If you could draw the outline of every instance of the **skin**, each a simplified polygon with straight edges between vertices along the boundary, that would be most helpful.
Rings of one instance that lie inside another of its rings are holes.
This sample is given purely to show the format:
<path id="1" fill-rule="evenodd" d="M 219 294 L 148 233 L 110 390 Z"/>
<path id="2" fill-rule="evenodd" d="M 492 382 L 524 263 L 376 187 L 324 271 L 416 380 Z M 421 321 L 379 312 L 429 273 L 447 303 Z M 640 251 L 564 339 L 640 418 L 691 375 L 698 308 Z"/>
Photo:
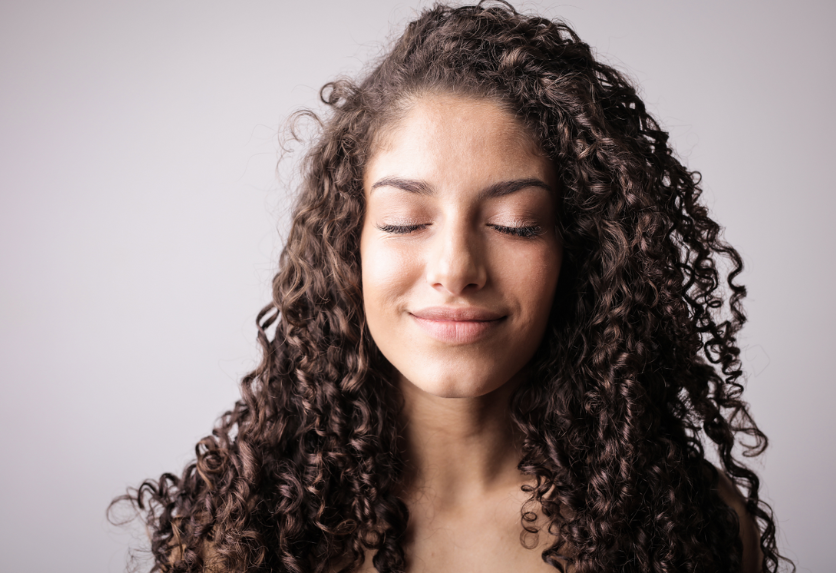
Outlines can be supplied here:
<path id="1" fill-rule="evenodd" d="M 443 94 L 421 96 L 397 125 L 388 130 L 371 157 L 364 178 L 367 207 L 360 244 L 365 312 L 372 337 L 396 370 L 404 398 L 405 442 L 410 478 L 401 493 L 411 512 L 406 544 L 409 571 L 554 571 L 540 559 L 540 550 L 527 549 L 520 542 L 520 511 L 526 496 L 519 490 L 526 480 L 515 467 L 522 456 L 508 416 L 509 398 L 542 339 L 559 275 L 562 251 L 555 227 L 555 170 L 514 117 L 494 103 Z M 496 317 L 475 340 L 467 336 L 470 324 L 461 325 L 465 336 L 458 336 L 455 325 L 441 325 L 441 340 L 416 317 L 424 308 L 484 309 Z"/>
<path id="2" fill-rule="evenodd" d="M 394 368 L 404 399 L 404 444 L 408 468 L 400 494 L 409 508 L 410 518 L 406 540 L 407 572 L 544 572 L 556 570 L 542 561 L 541 552 L 555 540 L 548 534 L 522 537 L 521 512 L 527 497 L 521 490 L 527 479 L 515 468 L 521 458 L 519 440 L 510 423 L 509 399 L 543 337 L 560 271 L 562 247 L 555 229 L 556 178 L 553 166 L 514 117 L 495 103 L 447 94 L 426 94 L 418 98 L 402 119 L 383 134 L 373 151 L 364 176 L 366 207 L 360 246 L 365 313 L 371 336 Z M 757 531 L 736 487 L 722 474 L 717 493 L 740 517 L 745 573 L 757 571 L 760 560 Z M 481 326 L 447 311 L 476 308 L 489 313 L 491 320 Z M 361 571 L 374 572 L 371 551 Z M 445 311 L 424 316 L 426 308 Z"/>
<path id="3" fill-rule="evenodd" d="M 367 167 L 364 180 L 367 204 L 360 244 L 366 322 L 379 348 L 407 381 L 431 395 L 446 398 L 473 398 L 493 392 L 517 374 L 530 359 L 543 336 L 559 273 L 562 250 L 555 229 L 555 171 L 514 118 L 493 103 L 438 95 L 421 97 L 396 127 L 385 135 Z M 488 331 L 477 340 L 469 340 L 468 330 L 481 325 L 474 321 L 416 320 L 425 309 L 482 310 L 498 320 L 480 321 Z M 463 335 L 440 340 L 427 332 L 446 327 Z"/>

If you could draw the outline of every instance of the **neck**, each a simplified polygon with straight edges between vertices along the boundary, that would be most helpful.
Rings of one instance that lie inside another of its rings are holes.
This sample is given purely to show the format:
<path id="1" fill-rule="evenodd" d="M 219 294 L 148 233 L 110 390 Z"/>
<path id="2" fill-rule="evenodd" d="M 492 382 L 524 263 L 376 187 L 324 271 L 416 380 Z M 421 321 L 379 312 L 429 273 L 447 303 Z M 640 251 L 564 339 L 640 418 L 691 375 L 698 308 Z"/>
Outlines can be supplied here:
<path id="1" fill-rule="evenodd" d="M 513 380 L 487 395 L 471 398 L 442 398 L 425 392 L 403 378 L 400 384 L 404 401 L 404 437 L 407 462 L 406 479 L 403 485 L 405 496 L 418 495 L 425 499 L 428 495 L 438 505 L 452 507 L 495 492 L 507 490 L 508 486 L 521 484 L 523 477 L 517 468 L 521 455 L 518 436 L 512 425 L 509 412 L 510 398 L 519 383 Z"/>

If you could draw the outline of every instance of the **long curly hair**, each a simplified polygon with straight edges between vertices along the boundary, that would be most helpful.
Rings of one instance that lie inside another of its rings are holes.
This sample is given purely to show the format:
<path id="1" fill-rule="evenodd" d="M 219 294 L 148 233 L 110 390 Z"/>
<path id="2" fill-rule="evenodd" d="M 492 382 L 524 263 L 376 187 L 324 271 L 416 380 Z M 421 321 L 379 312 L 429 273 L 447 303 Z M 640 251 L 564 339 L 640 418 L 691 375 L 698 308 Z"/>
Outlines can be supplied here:
<path id="1" fill-rule="evenodd" d="M 399 445 L 401 395 L 365 324 L 358 240 L 364 214 L 363 173 L 374 139 L 422 94 L 445 91 L 494 100 L 523 122 L 556 167 L 560 183 L 558 217 L 565 256 L 548 329 L 531 366 L 532 375 L 514 392 L 511 417 L 524 439 L 520 470 L 529 477 L 529 501 L 521 510 L 521 531 L 537 533 L 530 507 L 537 505 L 552 541 L 541 557 L 560 571 L 569 564 L 579 573 L 614 571 L 737 571 L 742 558 L 737 515 L 718 497 L 718 471 L 706 459 L 706 448 L 714 450 L 724 472 L 743 490 L 746 508 L 759 529 L 764 571 L 777 571 L 781 562 L 771 510 L 759 496 L 759 479 L 738 456 L 758 456 L 768 444 L 742 400 L 742 370 L 736 336 L 746 319 L 741 304 L 746 289 L 736 282 L 743 264 L 701 202 L 700 176 L 678 162 L 663 132 L 623 74 L 600 62 L 566 23 L 517 13 L 509 4 L 498 2 L 461 7 L 435 6 L 422 12 L 360 83 L 344 79 L 327 84 L 320 93 L 329 110 L 306 157 L 291 229 L 272 286 L 272 302 L 257 315 L 258 339 L 264 355 L 257 369 L 242 380 L 241 398 L 196 447 L 196 458 L 179 476 L 167 473 L 113 501 L 132 503 L 148 526 L 155 571 L 170 573 L 200 571 L 318 573 L 355 570 L 369 550 L 380 573 L 403 572 L 408 510 L 396 493 L 405 465 Z"/>

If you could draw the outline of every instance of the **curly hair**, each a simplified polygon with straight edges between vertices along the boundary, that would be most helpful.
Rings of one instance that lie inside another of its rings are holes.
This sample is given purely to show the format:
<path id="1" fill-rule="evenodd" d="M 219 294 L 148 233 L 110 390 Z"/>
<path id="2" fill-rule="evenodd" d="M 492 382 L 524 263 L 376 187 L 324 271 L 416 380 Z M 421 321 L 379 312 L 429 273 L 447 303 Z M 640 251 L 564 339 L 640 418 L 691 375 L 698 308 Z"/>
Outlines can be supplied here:
<path id="1" fill-rule="evenodd" d="M 777 571 L 784 558 L 777 552 L 773 513 L 759 496 L 759 479 L 738 456 L 758 456 L 768 444 L 742 400 L 742 369 L 736 335 L 746 319 L 741 303 L 746 289 L 736 282 L 743 264 L 701 202 L 700 176 L 678 162 L 663 131 L 623 74 L 599 61 L 566 23 L 521 14 L 503 2 L 461 7 L 437 5 L 421 13 L 361 82 L 344 79 L 327 84 L 320 95 L 330 109 L 306 158 L 292 225 L 272 286 L 272 302 L 257 315 L 258 339 L 264 355 L 257 369 L 242 380 L 241 398 L 196 447 L 196 459 L 178 476 L 167 473 L 114 500 L 131 502 L 149 527 L 155 571 L 305 572 L 351 571 L 361 566 L 369 549 L 378 572 L 405 571 L 404 539 L 409 513 L 396 491 L 405 466 L 399 447 L 401 398 L 388 366 L 365 327 L 358 239 L 364 214 L 363 173 L 375 137 L 424 93 L 448 91 L 496 101 L 526 125 L 555 166 L 561 185 L 557 217 L 565 255 L 547 333 L 531 364 L 533 375 L 514 392 L 511 417 L 524 438 L 520 470 L 529 477 L 528 502 L 521 510 L 521 531 L 537 533 L 529 507 L 539 506 L 553 540 L 541 557 L 556 568 L 581 573 L 612 571 L 739 571 L 742 551 L 737 514 L 718 497 L 718 470 L 706 460 L 705 447 L 714 449 L 724 472 L 744 492 L 746 509 L 758 526 L 764 571 Z"/>

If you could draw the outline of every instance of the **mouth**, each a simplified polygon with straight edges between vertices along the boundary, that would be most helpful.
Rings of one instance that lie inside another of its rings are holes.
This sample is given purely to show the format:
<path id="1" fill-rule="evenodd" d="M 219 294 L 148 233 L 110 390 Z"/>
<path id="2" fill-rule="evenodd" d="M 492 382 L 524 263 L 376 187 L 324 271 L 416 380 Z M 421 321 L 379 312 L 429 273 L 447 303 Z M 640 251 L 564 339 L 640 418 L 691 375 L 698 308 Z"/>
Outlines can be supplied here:
<path id="1" fill-rule="evenodd" d="M 506 316 L 489 310 L 475 307 L 458 308 L 444 307 L 432 307 L 415 311 L 410 313 L 418 326 L 432 338 L 450 344 L 468 344 L 476 342 L 488 336 L 505 321 Z"/>

